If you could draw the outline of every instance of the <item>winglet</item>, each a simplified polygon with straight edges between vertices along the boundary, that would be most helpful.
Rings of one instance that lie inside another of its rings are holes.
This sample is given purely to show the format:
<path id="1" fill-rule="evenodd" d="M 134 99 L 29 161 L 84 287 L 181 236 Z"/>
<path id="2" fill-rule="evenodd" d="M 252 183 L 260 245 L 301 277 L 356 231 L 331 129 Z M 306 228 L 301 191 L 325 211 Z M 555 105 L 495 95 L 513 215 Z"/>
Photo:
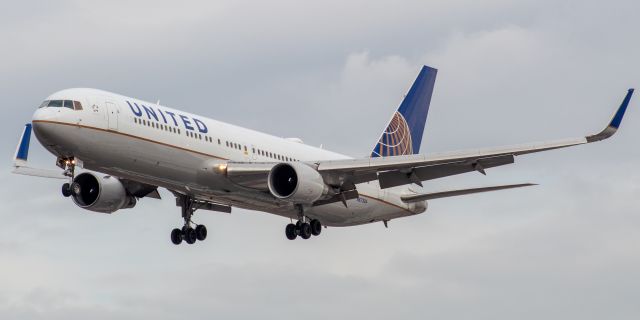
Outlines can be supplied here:
<path id="1" fill-rule="evenodd" d="M 22 136 L 20 142 L 17 147 L 16 152 L 14 159 L 15 162 L 21 161 L 26 162 L 28 157 L 29 148 L 32 126 L 30 123 L 27 123 L 24 128 Z"/>
<path id="2" fill-rule="evenodd" d="M 24 175 L 61 179 L 68 179 L 68 177 L 64 175 L 64 172 L 57 170 L 42 169 L 29 167 L 27 161 L 29 150 L 30 141 L 32 129 L 32 124 L 27 123 L 24 128 L 20 141 L 17 147 L 14 159 L 13 169 L 12 173 Z"/>
<path id="3" fill-rule="evenodd" d="M 633 93 L 635 89 L 631 88 L 628 91 L 623 101 L 612 118 L 610 122 L 606 128 L 599 133 L 594 135 L 587 136 L 586 139 L 589 143 L 603 140 L 609 138 L 615 134 L 621 123 Z"/>

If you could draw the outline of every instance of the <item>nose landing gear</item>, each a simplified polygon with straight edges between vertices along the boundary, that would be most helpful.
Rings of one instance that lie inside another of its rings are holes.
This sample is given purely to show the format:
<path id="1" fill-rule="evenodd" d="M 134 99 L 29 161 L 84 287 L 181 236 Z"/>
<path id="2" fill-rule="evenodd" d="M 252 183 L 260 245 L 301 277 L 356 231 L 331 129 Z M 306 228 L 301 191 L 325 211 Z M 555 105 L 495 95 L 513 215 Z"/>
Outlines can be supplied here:
<path id="1" fill-rule="evenodd" d="M 56 159 L 56 165 L 64 170 L 64 175 L 70 178 L 72 183 L 74 177 L 76 161 L 74 158 L 64 158 L 60 157 Z M 71 183 L 64 183 L 61 188 L 62 195 L 65 197 L 70 197 L 72 194 Z"/>

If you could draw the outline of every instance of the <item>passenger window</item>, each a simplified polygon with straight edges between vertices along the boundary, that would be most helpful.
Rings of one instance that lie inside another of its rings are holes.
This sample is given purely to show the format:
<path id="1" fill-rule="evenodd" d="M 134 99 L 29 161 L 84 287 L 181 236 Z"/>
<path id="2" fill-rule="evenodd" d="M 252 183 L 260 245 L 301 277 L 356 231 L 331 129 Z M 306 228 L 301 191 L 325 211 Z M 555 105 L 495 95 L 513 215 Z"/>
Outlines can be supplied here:
<path id="1" fill-rule="evenodd" d="M 83 110 L 82 105 L 79 101 L 75 101 L 73 102 L 74 104 L 74 109 L 77 110 Z"/>

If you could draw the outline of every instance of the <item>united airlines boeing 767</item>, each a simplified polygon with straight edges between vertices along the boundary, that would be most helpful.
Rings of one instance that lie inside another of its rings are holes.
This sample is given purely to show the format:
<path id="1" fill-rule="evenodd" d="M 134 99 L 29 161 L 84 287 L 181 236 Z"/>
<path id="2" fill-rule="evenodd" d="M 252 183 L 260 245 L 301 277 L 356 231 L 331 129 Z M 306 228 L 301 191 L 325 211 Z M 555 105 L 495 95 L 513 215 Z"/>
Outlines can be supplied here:
<path id="1" fill-rule="evenodd" d="M 184 241 L 190 244 L 206 239 L 207 227 L 193 223 L 192 216 L 196 210 L 209 210 L 229 213 L 235 207 L 267 212 L 291 219 L 284 232 L 289 240 L 320 235 L 323 226 L 351 226 L 377 222 L 386 223 L 390 220 L 426 212 L 428 200 L 533 185 L 529 183 L 426 193 L 421 188 L 424 181 L 470 172 L 484 173 L 486 169 L 513 163 L 516 156 L 594 142 L 610 138 L 619 127 L 634 90 L 629 89 L 623 101 L 604 130 L 596 134 L 572 139 L 479 150 L 423 155 L 419 153 L 437 71 L 425 65 L 367 157 L 354 158 L 307 145 L 297 138 L 281 138 L 133 98 L 95 89 L 70 89 L 57 92 L 48 97 L 34 113 L 31 123 L 26 124 L 15 155 L 14 173 L 69 180 L 61 186 L 63 196 L 70 197 L 77 206 L 90 211 L 108 213 L 134 208 L 140 198 L 160 198 L 157 188 L 165 188 L 174 195 L 184 221 L 182 227 L 173 229 L 170 235 L 171 241 L 177 245 Z M 30 138 L 32 129 L 40 143 L 55 156 L 59 170 L 31 168 L 27 163 Z"/>

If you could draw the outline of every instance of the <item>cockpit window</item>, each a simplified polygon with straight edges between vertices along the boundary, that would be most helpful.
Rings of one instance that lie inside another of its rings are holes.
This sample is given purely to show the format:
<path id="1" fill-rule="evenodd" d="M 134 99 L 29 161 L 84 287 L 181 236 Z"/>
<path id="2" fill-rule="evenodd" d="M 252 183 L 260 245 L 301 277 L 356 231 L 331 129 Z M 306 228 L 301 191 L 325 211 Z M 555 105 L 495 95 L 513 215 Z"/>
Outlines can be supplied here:
<path id="1" fill-rule="evenodd" d="M 68 108 L 74 110 L 83 110 L 82 105 L 79 101 L 67 100 L 46 100 L 41 104 L 39 108 L 47 107 L 54 108 L 59 108 L 63 107 Z"/>
<path id="2" fill-rule="evenodd" d="M 47 106 L 48 107 L 58 107 L 56 108 L 62 107 L 63 103 L 63 100 L 51 100 Z"/>

